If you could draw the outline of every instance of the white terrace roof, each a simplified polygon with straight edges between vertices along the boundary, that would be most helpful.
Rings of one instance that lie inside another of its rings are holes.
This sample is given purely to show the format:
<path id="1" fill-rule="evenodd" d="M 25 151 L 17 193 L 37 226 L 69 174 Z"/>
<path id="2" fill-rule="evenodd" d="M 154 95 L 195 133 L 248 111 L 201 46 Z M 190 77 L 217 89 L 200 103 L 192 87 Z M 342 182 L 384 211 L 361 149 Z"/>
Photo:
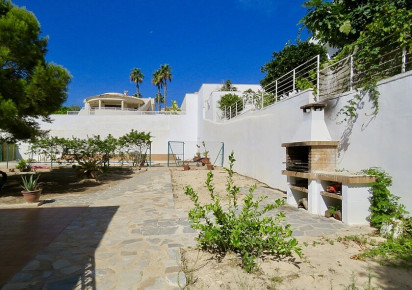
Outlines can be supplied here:
<path id="1" fill-rule="evenodd" d="M 123 101 L 128 104 L 137 104 L 142 105 L 146 103 L 149 99 L 144 99 L 131 96 L 128 96 L 124 94 L 118 93 L 113 93 L 115 92 L 111 93 L 106 93 L 94 96 L 89 97 L 84 100 L 84 103 L 90 103 L 101 100 L 110 101 Z"/>

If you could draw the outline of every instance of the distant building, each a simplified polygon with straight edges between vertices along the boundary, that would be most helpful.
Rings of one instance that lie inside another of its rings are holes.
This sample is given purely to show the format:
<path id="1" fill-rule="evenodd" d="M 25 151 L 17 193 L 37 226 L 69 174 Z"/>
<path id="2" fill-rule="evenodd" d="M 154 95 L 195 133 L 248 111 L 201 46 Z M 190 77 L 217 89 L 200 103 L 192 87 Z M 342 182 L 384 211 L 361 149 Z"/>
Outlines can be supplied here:
<path id="1" fill-rule="evenodd" d="M 132 96 L 128 96 L 127 91 L 124 93 L 106 93 L 86 98 L 84 101 L 85 106 L 79 113 L 79 115 L 98 114 L 106 114 L 109 110 L 111 115 L 115 111 L 127 111 L 131 112 L 136 111 L 154 111 L 155 104 L 153 98 L 140 98 Z"/>

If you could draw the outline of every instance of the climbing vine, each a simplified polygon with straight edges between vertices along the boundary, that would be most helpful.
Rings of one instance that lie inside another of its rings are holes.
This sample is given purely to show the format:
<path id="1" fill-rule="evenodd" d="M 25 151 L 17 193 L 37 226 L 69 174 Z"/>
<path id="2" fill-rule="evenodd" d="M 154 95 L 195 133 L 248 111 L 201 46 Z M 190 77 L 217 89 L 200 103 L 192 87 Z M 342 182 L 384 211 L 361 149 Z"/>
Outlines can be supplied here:
<path id="1" fill-rule="evenodd" d="M 355 76 L 353 80 L 355 89 L 359 92 L 338 112 L 338 116 L 343 115 L 346 122 L 350 117 L 355 117 L 363 99 L 368 94 L 369 100 L 372 104 L 372 115 L 376 115 L 379 111 L 379 92 L 377 88 L 377 82 L 382 79 L 396 74 L 400 72 L 400 62 L 404 48 L 408 53 L 412 53 L 412 40 L 411 36 L 412 18 L 412 11 L 407 9 L 402 9 L 396 8 L 394 4 L 386 3 L 382 7 L 373 22 L 369 24 L 356 41 L 344 47 L 340 53 L 335 58 L 334 62 L 338 61 L 349 55 L 354 55 L 353 67 Z M 405 67 L 408 71 L 411 67 Z"/>
<path id="2" fill-rule="evenodd" d="M 371 168 L 369 169 L 363 170 L 363 173 L 370 175 L 374 175 L 376 177 L 376 181 L 371 184 L 371 189 L 370 191 L 372 194 L 370 198 L 370 213 L 369 220 L 374 227 L 380 228 L 384 222 L 389 222 L 392 218 L 399 219 L 403 219 L 407 212 L 403 204 L 398 203 L 400 197 L 392 194 L 388 188 L 392 185 L 392 177 L 381 169 L 377 168 Z"/>

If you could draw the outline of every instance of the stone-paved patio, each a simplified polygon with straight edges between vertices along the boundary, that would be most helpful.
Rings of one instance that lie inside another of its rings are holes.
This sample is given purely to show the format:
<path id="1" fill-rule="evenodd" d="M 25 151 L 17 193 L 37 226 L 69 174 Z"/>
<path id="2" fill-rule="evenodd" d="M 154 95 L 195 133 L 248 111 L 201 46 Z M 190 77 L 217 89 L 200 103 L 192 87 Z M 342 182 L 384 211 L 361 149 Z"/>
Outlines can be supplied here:
<path id="1" fill-rule="evenodd" d="M 68 225 L 57 216 L 52 218 L 65 228 L 53 236 L 54 240 L 26 257 L 24 267 L 8 279 L 1 289 L 179 289 L 179 283 L 183 286 L 185 282 L 184 275 L 180 272 L 180 247 L 195 245 L 195 232 L 190 228 L 186 212 L 174 208 L 170 171 L 164 168 L 151 168 L 147 171 L 139 173 L 132 178 L 105 190 L 86 195 L 62 197 L 53 203 L 47 203 L 36 209 L 19 209 L 34 211 L 40 216 L 59 207 L 62 212 L 82 207 L 81 211 L 77 211 Z M 283 208 L 286 214 L 287 222 L 293 226 L 295 236 L 309 235 L 316 236 L 335 232 L 347 228 L 343 223 L 312 215 L 300 210 L 287 206 Z M 4 222 L 8 223 L 8 231 L 25 231 L 29 224 L 21 222 L 24 217 L 17 217 L 11 221 L 0 219 L 0 229 L 5 229 Z M 41 233 L 54 228 L 40 221 L 34 228 Z M 259 187 L 255 193 L 270 195 L 272 189 Z M 2 257 L 7 250 L 3 246 L 0 253 Z M 19 252 L 16 247 L 12 251 Z M 0 210 L 4 216 L 5 210 Z"/>

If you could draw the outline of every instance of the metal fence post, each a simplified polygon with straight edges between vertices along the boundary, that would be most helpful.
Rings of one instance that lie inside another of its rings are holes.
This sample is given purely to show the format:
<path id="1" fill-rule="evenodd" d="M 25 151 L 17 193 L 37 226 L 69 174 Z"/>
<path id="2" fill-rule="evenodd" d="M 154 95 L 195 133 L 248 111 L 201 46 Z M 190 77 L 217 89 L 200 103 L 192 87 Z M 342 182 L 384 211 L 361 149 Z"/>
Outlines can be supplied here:
<path id="1" fill-rule="evenodd" d="M 222 155 L 221 166 L 225 165 L 224 164 L 224 142 L 222 142 Z"/>
<path id="2" fill-rule="evenodd" d="M 227 118 L 226 105 L 224 108 L 224 118 Z"/>
<path id="3" fill-rule="evenodd" d="M 232 114 L 231 110 L 232 112 L 231 108 L 232 108 L 230 105 L 229 110 L 229 116 L 230 118 L 228 119 L 231 119 Z"/>
<path id="4" fill-rule="evenodd" d="M 170 165 L 170 161 L 169 163 L 170 157 L 170 141 L 168 141 L 168 152 L 167 163 L 167 167 L 171 166 Z"/>
<path id="5" fill-rule="evenodd" d="M 10 144 L 6 143 L 6 166 L 7 170 L 9 168 L 8 163 L 9 165 L 9 145 Z"/>
<path id="6" fill-rule="evenodd" d="M 295 80 L 296 76 L 295 69 L 293 69 L 293 85 L 292 92 L 296 91 L 295 90 Z"/>
<path id="7" fill-rule="evenodd" d="M 401 73 L 407 72 L 406 71 L 406 47 L 403 47 L 402 52 L 402 62 Z"/>
<path id="8" fill-rule="evenodd" d="M 265 108 L 264 107 L 264 93 L 262 90 L 261 104 L 261 109 Z"/>
<path id="9" fill-rule="evenodd" d="M 237 116 L 238 112 L 238 102 L 236 102 L 235 107 L 236 105 L 235 109 L 236 107 L 235 116 Z"/>
<path id="10" fill-rule="evenodd" d="M 150 167 L 152 167 L 152 150 L 151 141 L 149 146 L 151 147 L 149 147 L 150 149 L 149 148 L 150 152 L 149 157 L 149 163 L 150 161 L 149 166 Z"/>
<path id="11" fill-rule="evenodd" d="M 319 101 L 320 91 L 320 56 L 318 53 L 317 58 L 317 89 L 316 96 L 317 100 L 315 101 Z"/>
<path id="12" fill-rule="evenodd" d="M 182 152 L 183 150 L 182 156 L 183 154 L 182 158 L 183 164 L 184 165 L 185 156 L 184 152 L 185 154 L 185 142 L 181 142 L 184 144 L 182 144 L 183 148 Z"/>
<path id="13" fill-rule="evenodd" d="M 353 88 L 353 55 L 351 55 L 350 58 L 350 81 L 349 79 L 350 86 L 350 90 L 354 89 Z"/>
<path id="14" fill-rule="evenodd" d="M 277 101 L 278 97 L 277 99 L 278 93 L 277 95 L 278 85 L 277 81 L 276 79 L 275 86 L 276 84 L 275 89 L 275 102 L 277 102 Z"/>

